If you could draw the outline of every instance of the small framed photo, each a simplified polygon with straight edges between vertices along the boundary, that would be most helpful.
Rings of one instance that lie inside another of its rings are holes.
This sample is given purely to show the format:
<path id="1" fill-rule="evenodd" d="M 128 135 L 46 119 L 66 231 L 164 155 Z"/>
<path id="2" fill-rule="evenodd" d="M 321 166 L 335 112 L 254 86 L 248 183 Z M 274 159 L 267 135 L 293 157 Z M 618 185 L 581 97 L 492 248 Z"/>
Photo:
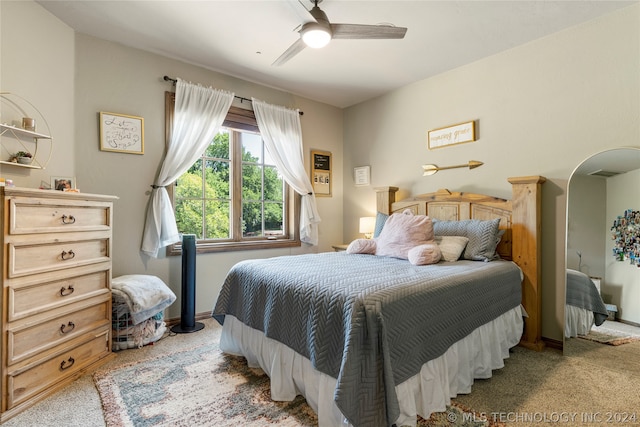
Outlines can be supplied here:
<path id="1" fill-rule="evenodd" d="M 141 117 L 105 112 L 99 112 L 100 136 L 100 150 L 134 154 L 144 154 L 144 119 Z"/>
<path id="2" fill-rule="evenodd" d="M 59 176 L 55 177 L 51 176 L 51 189 L 61 191 L 70 191 L 76 189 L 76 182 L 75 177 L 65 177 Z"/>

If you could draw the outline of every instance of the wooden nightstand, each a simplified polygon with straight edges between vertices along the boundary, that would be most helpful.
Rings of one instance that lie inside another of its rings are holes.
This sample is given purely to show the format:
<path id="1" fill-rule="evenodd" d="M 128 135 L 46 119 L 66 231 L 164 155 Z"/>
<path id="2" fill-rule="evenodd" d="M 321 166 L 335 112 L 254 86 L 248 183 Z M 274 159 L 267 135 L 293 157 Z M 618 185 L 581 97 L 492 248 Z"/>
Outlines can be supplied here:
<path id="1" fill-rule="evenodd" d="M 332 245 L 332 248 L 337 252 L 344 251 L 347 249 L 348 245 L 349 244 L 342 244 L 338 245 Z"/>

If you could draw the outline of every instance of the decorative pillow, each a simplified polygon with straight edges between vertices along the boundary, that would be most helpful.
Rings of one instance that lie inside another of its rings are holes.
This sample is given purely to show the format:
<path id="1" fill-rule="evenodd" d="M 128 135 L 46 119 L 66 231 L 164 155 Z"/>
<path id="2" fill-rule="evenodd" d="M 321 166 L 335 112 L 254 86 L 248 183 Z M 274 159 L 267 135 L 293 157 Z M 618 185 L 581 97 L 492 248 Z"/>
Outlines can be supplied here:
<path id="1" fill-rule="evenodd" d="M 380 234 L 389 216 L 389 215 L 379 212 L 377 212 L 375 224 L 373 237 L 375 238 L 379 237 Z"/>
<path id="2" fill-rule="evenodd" d="M 372 239 L 356 239 L 349 244 L 346 250 L 347 253 L 352 254 L 375 254 L 376 250 L 376 241 Z"/>
<path id="3" fill-rule="evenodd" d="M 495 255 L 495 259 L 502 259 L 497 251 L 497 247 L 506 231 L 505 229 L 499 229 L 497 235 L 495 244 L 495 248 L 496 252 Z"/>
<path id="4" fill-rule="evenodd" d="M 406 210 L 402 213 L 394 213 L 387 219 L 385 225 L 376 241 L 376 250 L 375 254 L 381 256 L 386 256 L 404 259 L 408 259 L 408 251 L 417 246 L 428 243 L 433 243 L 434 236 L 432 223 L 430 217 L 423 215 L 414 215 L 410 210 Z"/>
<path id="5" fill-rule="evenodd" d="M 441 258 L 441 251 L 438 245 L 434 243 L 428 243 L 414 247 L 408 251 L 408 259 L 411 264 L 416 265 L 425 265 L 434 264 L 439 262 Z"/>
<path id="6" fill-rule="evenodd" d="M 499 223 L 501 218 L 497 218 L 493 220 L 472 220 L 450 221 L 437 221 L 433 223 L 434 234 L 437 236 L 462 236 L 467 237 L 469 241 L 463 253 L 463 258 L 468 260 L 489 261 L 496 258 L 496 250 Z"/>
<path id="7" fill-rule="evenodd" d="M 435 242 L 437 243 L 442 254 L 442 260 L 449 262 L 454 262 L 458 260 L 462 254 L 465 248 L 469 241 L 468 237 L 458 236 L 435 236 Z"/>

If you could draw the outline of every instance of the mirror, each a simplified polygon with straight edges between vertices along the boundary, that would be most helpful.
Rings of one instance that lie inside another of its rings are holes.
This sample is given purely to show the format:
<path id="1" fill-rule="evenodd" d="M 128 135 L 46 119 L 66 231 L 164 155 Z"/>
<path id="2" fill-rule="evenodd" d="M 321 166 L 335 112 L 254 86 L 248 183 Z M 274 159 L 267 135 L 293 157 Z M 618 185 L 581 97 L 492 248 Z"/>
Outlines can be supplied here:
<path id="1" fill-rule="evenodd" d="M 640 255 L 640 238 L 633 238 L 635 231 L 629 236 L 628 230 L 637 225 L 640 231 L 640 148 L 629 147 L 607 150 L 593 155 L 582 162 L 570 176 L 567 192 L 567 213 L 566 266 L 569 277 L 566 281 L 564 355 L 585 357 L 594 352 L 603 344 L 611 351 L 628 336 L 640 336 L 640 260 L 635 258 L 636 254 Z M 604 314 L 598 304 L 597 297 L 604 303 Z M 592 302 L 586 302 L 588 293 L 592 293 Z M 577 284 L 574 275 L 581 281 L 585 278 L 584 284 Z M 577 291 L 585 294 L 578 298 L 573 293 Z M 602 324 L 596 328 L 592 328 L 593 322 Z"/>

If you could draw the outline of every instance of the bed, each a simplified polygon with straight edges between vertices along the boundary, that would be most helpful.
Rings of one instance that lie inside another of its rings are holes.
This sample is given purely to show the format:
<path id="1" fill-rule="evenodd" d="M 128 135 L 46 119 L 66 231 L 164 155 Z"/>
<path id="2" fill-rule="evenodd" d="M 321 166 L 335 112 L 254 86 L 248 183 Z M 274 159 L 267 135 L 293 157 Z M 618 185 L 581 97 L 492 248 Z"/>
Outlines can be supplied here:
<path id="1" fill-rule="evenodd" d="M 262 368 L 271 378 L 271 399 L 287 401 L 301 393 L 317 414 L 320 426 L 348 425 L 363 426 L 416 425 L 418 415 L 427 418 L 433 412 L 443 411 L 456 394 L 470 393 L 474 378 L 490 378 L 492 370 L 502 368 L 511 347 L 518 344 L 541 351 L 539 282 L 540 270 L 540 199 L 543 176 L 510 178 L 513 197 L 509 200 L 479 194 L 442 190 L 395 202 L 397 187 L 375 188 L 379 217 L 401 212 L 429 216 L 441 230 L 468 224 L 494 224 L 500 231 L 500 240 L 492 245 L 500 259 L 484 262 L 468 259 L 466 246 L 461 260 L 427 265 L 415 265 L 403 259 L 342 252 L 301 255 L 240 262 L 230 270 L 211 314 L 224 326 L 219 347 L 225 352 L 245 357 L 249 365 Z"/>
<path id="2" fill-rule="evenodd" d="M 571 338 L 580 335 L 587 335 L 591 329 L 593 325 L 599 326 L 608 318 L 608 312 L 599 292 L 596 286 L 589 276 L 579 271 L 571 269 L 567 269 L 567 283 L 565 313 L 565 338 Z"/>

